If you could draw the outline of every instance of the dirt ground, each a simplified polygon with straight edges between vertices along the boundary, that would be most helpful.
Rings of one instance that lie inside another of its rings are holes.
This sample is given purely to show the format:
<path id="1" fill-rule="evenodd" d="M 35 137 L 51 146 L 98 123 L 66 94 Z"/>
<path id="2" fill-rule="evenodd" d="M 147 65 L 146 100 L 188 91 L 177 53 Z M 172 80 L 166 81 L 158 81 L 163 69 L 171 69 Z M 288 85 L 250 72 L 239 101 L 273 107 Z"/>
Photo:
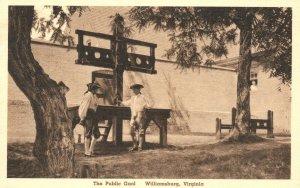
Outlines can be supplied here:
<path id="1" fill-rule="evenodd" d="M 148 134 L 146 147 L 144 151 L 129 153 L 127 148 L 131 146 L 129 134 L 123 134 L 124 145 L 120 146 L 114 146 L 111 142 L 105 143 L 98 142 L 96 146 L 96 152 L 100 153 L 95 157 L 91 158 L 83 156 L 83 144 L 76 144 L 75 163 L 75 172 L 80 175 L 80 165 L 85 162 L 96 164 L 98 171 L 98 178 L 180 178 L 223 179 L 290 179 L 291 154 L 290 137 L 278 137 L 257 143 L 239 143 L 231 144 L 219 143 L 214 136 L 168 134 L 168 148 L 162 148 L 157 144 L 159 140 L 158 134 Z M 30 106 L 19 101 L 9 102 L 8 117 L 8 161 L 7 168 L 8 172 L 7 177 L 12 178 L 17 177 L 21 178 L 44 177 L 42 171 L 32 153 L 35 131 L 33 117 Z"/>
<path id="2" fill-rule="evenodd" d="M 80 169 L 81 165 L 87 163 L 97 165 L 98 174 L 98 178 L 141 178 L 146 179 L 151 178 L 162 179 L 160 178 L 177 179 L 278 179 L 290 179 L 291 153 L 290 144 L 285 144 L 278 142 L 269 140 L 260 143 L 228 144 L 220 143 L 203 145 L 189 146 L 182 147 L 169 145 L 167 148 L 160 148 L 157 144 L 147 143 L 145 150 L 141 152 L 128 152 L 129 142 L 125 142 L 122 146 L 115 146 L 111 143 L 97 143 L 96 150 L 99 154 L 95 157 L 85 157 L 83 153 L 83 144 L 76 144 L 75 165 L 75 171 L 80 177 Z M 8 172 L 7 176 L 10 178 L 32 178 L 45 177 L 42 172 L 36 160 L 32 155 L 32 143 L 21 144 L 15 143 L 8 145 Z"/>

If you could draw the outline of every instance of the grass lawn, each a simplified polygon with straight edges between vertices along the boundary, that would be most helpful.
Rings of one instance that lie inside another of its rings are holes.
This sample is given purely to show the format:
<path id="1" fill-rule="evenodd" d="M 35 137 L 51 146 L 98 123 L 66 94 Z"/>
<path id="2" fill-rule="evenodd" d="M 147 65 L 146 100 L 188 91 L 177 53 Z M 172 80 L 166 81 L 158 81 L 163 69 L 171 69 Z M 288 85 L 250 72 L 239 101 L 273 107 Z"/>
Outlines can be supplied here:
<path id="1" fill-rule="evenodd" d="M 181 147 L 177 146 L 170 146 L 166 148 L 160 148 L 157 144 L 147 143 L 145 151 L 129 153 L 126 149 L 130 146 L 130 142 L 126 142 L 121 146 L 115 146 L 110 143 L 97 143 L 96 150 L 101 155 L 91 158 L 83 157 L 83 144 L 76 144 L 75 165 L 75 171 L 79 173 L 79 163 L 86 161 L 92 162 L 98 164 L 98 178 L 182 178 L 189 179 L 193 178 L 210 179 L 290 179 L 290 172 L 291 150 L 290 145 L 268 140 L 260 143 L 238 143 L 233 144 L 225 143 L 221 143 Z M 13 143 L 8 145 L 8 177 L 44 177 L 35 159 L 32 155 L 32 150 L 33 144 L 29 143 L 21 144 Z"/>

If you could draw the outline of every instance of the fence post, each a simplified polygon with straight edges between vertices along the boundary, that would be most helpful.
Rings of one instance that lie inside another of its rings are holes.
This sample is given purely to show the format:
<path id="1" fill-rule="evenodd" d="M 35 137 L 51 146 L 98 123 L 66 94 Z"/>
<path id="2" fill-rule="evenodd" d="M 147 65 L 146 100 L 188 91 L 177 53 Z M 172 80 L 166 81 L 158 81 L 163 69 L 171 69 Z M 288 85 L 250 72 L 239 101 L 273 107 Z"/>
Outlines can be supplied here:
<path id="1" fill-rule="evenodd" d="M 255 135 L 256 133 L 256 131 L 257 125 L 252 123 L 252 122 L 250 118 L 250 124 L 251 130 Z"/>
<path id="2" fill-rule="evenodd" d="M 81 134 L 78 134 L 78 138 L 77 143 L 81 143 L 82 138 L 81 140 Z"/>
<path id="3" fill-rule="evenodd" d="M 216 139 L 221 139 L 221 119 L 217 118 L 216 119 Z"/>
<path id="4" fill-rule="evenodd" d="M 269 110 L 268 111 L 268 125 L 267 134 L 267 138 L 274 138 L 273 131 L 273 111 Z"/>
<path id="5" fill-rule="evenodd" d="M 235 127 L 235 124 L 236 112 L 237 111 L 236 108 L 233 107 L 232 110 L 232 116 L 231 121 L 232 129 L 236 128 Z"/>

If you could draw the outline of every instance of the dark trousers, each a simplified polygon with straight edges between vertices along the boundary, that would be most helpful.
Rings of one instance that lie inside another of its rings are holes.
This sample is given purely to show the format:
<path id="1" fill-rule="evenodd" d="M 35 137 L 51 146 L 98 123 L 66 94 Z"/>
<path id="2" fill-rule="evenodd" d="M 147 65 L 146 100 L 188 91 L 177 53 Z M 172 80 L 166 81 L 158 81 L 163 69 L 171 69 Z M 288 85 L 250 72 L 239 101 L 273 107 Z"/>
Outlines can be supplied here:
<path id="1" fill-rule="evenodd" d="M 100 132 L 98 126 L 98 119 L 97 119 L 95 111 L 91 109 L 88 109 L 86 118 L 87 122 L 86 120 L 85 133 L 85 137 L 87 138 L 91 138 L 92 134 L 97 140 L 100 136 Z"/>

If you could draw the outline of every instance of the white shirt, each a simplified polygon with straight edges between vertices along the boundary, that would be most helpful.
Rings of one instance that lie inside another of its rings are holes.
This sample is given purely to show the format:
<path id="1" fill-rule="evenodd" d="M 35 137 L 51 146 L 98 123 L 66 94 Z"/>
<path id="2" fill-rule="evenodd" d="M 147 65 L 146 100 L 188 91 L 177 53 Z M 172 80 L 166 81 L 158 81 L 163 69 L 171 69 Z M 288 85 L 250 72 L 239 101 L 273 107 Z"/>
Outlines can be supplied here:
<path id="1" fill-rule="evenodd" d="M 82 100 L 78 110 L 78 114 L 81 120 L 82 120 L 83 118 L 84 120 L 87 115 L 87 113 L 88 109 L 92 109 L 92 110 L 96 111 L 98 104 L 98 100 L 97 96 L 92 93 L 93 92 L 87 91 L 89 92 L 85 93 Z"/>
<path id="2" fill-rule="evenodd" d="M 143 94 L 140 94 L 132 96 L 129 100 L 125 101 L 122 102 L 122 104 L 126 106 L 130 106 L 131 110 L 131 112 L 132 116 L 136 116 L 137 112 L 141 112 L 145 110 L 146 108 L 150 108 L 150 106 L 147 99 L 146 98 Z"/>

